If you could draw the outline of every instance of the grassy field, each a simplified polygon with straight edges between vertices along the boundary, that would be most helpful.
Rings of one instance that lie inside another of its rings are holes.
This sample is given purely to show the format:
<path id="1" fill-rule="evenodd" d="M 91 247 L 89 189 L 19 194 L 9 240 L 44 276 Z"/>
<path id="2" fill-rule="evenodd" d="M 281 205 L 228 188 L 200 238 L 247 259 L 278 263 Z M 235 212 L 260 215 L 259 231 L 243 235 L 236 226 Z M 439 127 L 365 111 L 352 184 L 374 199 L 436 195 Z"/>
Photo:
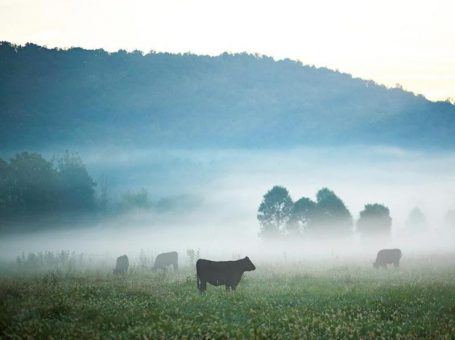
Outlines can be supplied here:
<path id="1" fill-rule="evenodd" d="M 392 338 L 455 338 L 455 256 L 403 261 L 400 270 L 375 270 L 365 263 L 340 263 L 328 264 L 308 263 L 278 264 L 256 263 L 258 269 L 245 275 L 236 292 L 226 293 L 223 287 L 208 286 L 208 293 L 201 295 L 197 292 L 194 273 L 189 266 L 178 273 L 154 273 L 134 266 L 126 278 L 113 277 L 109 269 L 81 269 L 43 271 L 3 270 L 0 280 L 0 338 L 36 337 L 41 338 L 229 338 L 370 338 L 375 337 Z"/>

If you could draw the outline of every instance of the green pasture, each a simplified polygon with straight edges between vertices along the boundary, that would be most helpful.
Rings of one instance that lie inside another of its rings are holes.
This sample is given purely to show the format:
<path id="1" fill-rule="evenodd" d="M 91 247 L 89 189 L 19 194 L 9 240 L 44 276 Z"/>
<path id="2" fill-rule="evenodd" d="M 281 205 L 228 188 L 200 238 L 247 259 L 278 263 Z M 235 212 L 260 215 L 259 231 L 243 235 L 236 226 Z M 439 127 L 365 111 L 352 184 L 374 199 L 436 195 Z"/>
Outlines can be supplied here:
<path id="1" fill-rule="evenodd" d="M 236 292 L 225 292 L 223 287 L 208 286 L 207 294 L 199 294 L 196 288 L 195 274 L 191 267 L 184 268 L 178 273 L 169 272 L 157 273 L 144 268 L 132 267 L 127 277 L 114 277 L 110 268 L 62 268 L 45 270 L 25 269 L 14 266 L 4 266 L 0 278 L 0 338 L 150 338 L 275 338 L 280 339 L 303 338 L 430 338 L 455 338 L 455 257 L 440 256 L 404 260 L 400 269 L 375 270 L 367 262 L 325 263 L 256 263 L 258 270 L 245 274 Z"/>

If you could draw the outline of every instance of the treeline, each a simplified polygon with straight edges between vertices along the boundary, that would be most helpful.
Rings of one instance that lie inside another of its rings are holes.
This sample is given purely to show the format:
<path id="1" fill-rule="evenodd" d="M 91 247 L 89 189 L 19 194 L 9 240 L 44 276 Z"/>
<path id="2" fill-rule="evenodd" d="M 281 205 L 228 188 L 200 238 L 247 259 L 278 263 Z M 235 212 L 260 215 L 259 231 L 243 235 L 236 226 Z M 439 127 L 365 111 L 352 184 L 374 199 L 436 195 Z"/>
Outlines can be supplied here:
<path id="1" fill-rule="evenodd" d="M 260 235 L 265 239 L 301 236 L 322 236 L 332 238 L 336 238 L 350 236 L 355 232 L 359 233 L 362 238 L 374 240 L 388 238 L 391 233 L 392 220 L 389 208 L 379 203 L 366 204 L 355 224 L 352 215 L 343 202 L 334 192 L 325 187 L 317 192 L 315 201 L 307 197 L 303 197 L 294 202 L 286 188 L 281 186 L 275 186 L 265 194 L 258 210 L 257 218 L 260 224 Z M 417 231 L 422 231 L 426 229 L 427 223 L 424 215 L 421 210 L 416 207 L 411 211 L 407 220 L 407 225 Z M 449 211 L 446 218 L 447 224 L 455 226 L 455 220 L 453 211 Z"/>
<path id="2" fill-rule="evenodd" d="M 39 215 L 54 214 L 70 212 L 83 212 L 93 211 L 99 206 L 96 197 L 96 184 L 89 174 L 80 157 L 75 153 L 66 152 L 62 157 L 50 160 L 46 159 L 37 153 L 21 152 L 7 161 L 0 158 L 0 215 L 5 219 L 12 219 L 20 217 L 31 217 Z"/>
<path id="3" fill-rule="evenodd" d="M 158 213 L 187 211 L 199 203 L 199 199 L 186 195 L 167 197 L 152 199 L 146 189 L 130 190 L 113 196 L 109 185 L 102 180 L 98 183 L 92 178 L 78 153 L 72 153 L 67 151 L 62 156 L 47 159 L 38 153 L 30 152 L 22 152 L 16 154 L 8 160 L 0 158 L 0 231 L 13 231 L 45 229 L 59 225 L 62 229 L 71 224 L 79 222 L 80 218 L 88 218 L 95 219 L 104 217 L 108 215 L 114 215 L 137 211 L 145 211 Z"/>
<path id="4" fill-rule="evenodd" d="M 32 44 L 20 46 L 0 41 L 0 146 L 14 150 L 32 145 L 40 147 L 104 144 L 115 145 L 193 147 L 269 147 L 276 148 L 305 145 L 339 145 L 340 140 L 347 144 L 410 146 L 417 147 L 453 147 L 455 143 L 455 106 L 447 102 L 434 103 L 399 88 L 388 89 L 371 81 L 353 78 L 351 75 L 306 65 L 290 60 L 277 61 L 269 57 L 245 54 L 225 54 L 215 57 L 184 54 L 127 52 L 121 50 L 112 54 L 102 50 L 68 49 L 50 49 Z"/>

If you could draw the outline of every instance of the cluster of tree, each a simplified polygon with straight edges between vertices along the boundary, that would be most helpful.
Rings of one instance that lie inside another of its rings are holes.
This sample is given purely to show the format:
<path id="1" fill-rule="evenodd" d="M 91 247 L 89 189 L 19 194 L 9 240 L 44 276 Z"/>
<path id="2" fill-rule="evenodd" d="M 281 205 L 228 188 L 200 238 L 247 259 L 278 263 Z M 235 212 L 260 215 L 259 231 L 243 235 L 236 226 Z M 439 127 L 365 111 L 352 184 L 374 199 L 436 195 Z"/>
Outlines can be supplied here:
<path id="1" fill-rule="evenodd" d="M 0 215 L 5 219 L 66 212 L 78 212 L 95 210 L 97 204 L 95 188 L 96 184 L 90 176 L 80 157 L 76 154 L 67 152 L 59 159 L 48 160 L 36 153 L 23 152 L 17 154 L 8 161 L 0 159 Z"/>
<path id="2" fill-rule="evenodd" d="M 185 195 L 173 196 L 152 200 L 149 196 L 149 192 L 144 188 L 137 191 L 130 190 L 113 199 L 110 197 L 108 183 L 102 179 L 99 185 L 92 179 L 79 155 L 75 153 L 66 152 L 60 157 L 48 159 L 37 153 L 29 152 L 22 152 L 16 154 L 8 160 L 0 159 L 0 231 L 13 231 L 48 228 L 57 224 L 63 227 L 70 223 L 77 222 L 78 217 L 101 217 L 99 213 L 108 214 L 120 214 L 131 211 L 146 210 L 160 213 L 172 211 L 185 212 L 199 204 L 200 200 L 196 197 Z"/>
<path id="3" fill-rule="evenodd" d="M 200 198 L 189 195 L 181 195 L 165 197 L 158 199 L 151 199 L 148 191 L 144 187 L 136 191 L 128 191 L 122 194 L 118 202 L 111 204 L 111 208 L 113 208 L 120 213 L 130 211 L 146 211 L 146 210 L 160 213 L 169 212 L 180 212 L 184 213 L 198 205 L 200 202 Z"/>
<path id="4" fill-rule="evenodd" d="M 376 204 L 366 204 L 364 208 L 360 213 L 360 217 L 357 223 L 357 231 L 364 237 L 371 237 L 375 239 L 379 239 L 390 236 L 392 223 L 392 219 L 390 216 L 390 212 L 388 208 L 384 205 L 375 203 Z"/>
<path id="5" fill-rule="evenodd" d="M 275 238 L 281 236 L 292 236 L 304 234 L 309 235 L 321 235 L 333 237 L 341 237 L 350 235 L 353 231 L 353 217 L 341 199 L 332 191 L 326 188 L 319 190 L 314 201 L 307 197 L 303 197 L 294 202 L 290 196 L 288 190 L 281 186 L 275 186 L 265 194 L 259 207 L 257 217 L 261 226 L 261 235 L 266 238 Z M 357 223 L 357 230 L 363 237 L 380 237 L 390 235 L 391 221 L 389 209 L 381 204 L 366 204 Z"/>
<path id="6" fill-rule="evenodd" d="M 428 228 L 427 227 L 427 221 L 425 216 L 421 209 L 417 207 L 414 207 L 410 212 L 406 221 L 406 225 L 410 230 L 417 231 L 423 231 Z"/>
<path id="7" fill-rule="evenodd" d="M 373 82 L 354 78 L 350 75 L 306 65 L 290 60 L 277 61 L 268 57 L 244 54 L 225 54 L 215 57 L 184 54 L 126 52 L 122 51 L 111 53 L 101 50 L 88 50 L 73 48 L 67 50 L 49 49 L 31 44 L 18 46 L 5 42 L 0 44 L 0 84 L 1 102 L 0 145 L 16 150 L 20 147 L 82 144 L 107 143 L 120 145 L 213 146 L 231 147 L 313 145 L 338 144 L 340 140 L 351 143 L 428 147 L 455 146 L 455 106 L 447 102 L 434 103 L 399 88 L 388 89 Z"/>

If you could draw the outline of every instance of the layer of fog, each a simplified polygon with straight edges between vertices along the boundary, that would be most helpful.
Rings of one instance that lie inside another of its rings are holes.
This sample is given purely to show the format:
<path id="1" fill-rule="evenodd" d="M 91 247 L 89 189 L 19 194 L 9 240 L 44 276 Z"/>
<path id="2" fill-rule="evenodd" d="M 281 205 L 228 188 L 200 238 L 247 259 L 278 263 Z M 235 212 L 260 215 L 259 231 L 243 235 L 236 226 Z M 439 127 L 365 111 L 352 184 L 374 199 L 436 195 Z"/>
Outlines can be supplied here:
<path id="1" fill-rule="evenodd" d="M 126 254 L 137 256 L 142 249 L 152 256 L 164 251 L 177 250 L 182 254 L 188 249 L 199 249 L 201 257 L 228 259 L 249 255 L 258 256 L 290 256 L 294 257 L 355 255 L 361 252 L 373 257 L 378 247 L 399 247 L 406 253 L 451 251 L 455 244 L 455 235 L 444 223 L 444 216 L 449 209 L 455 209 L 455 154 L 410 151 L 386 147 L 340 147 L 336 148 L 302 148 L 287 150 L 124 150 L 115 149 L 78 150 L 90 173 L 96 181 L 107 183 L 110 200 L 115 201 L 123 192 L 147 189 L 152 199 L 173 198 L 185 195 L 193 200 L 196 204 L 162 212 L 134 210 L 121 216 L 109 216 L 93 225 L 70 229 L 4 237 L 0 238 L 0 257 L 13 258 L 23 252 L 53 251 L 64 250 L 112 256 Z M 349 239 L 336 242 L 325 240 L 295 240 L 291 243 L 266 244 L 258 237 L 259 229 L 256 214 L 263 195 L 275 185 L 286 186 L 294 200 L 304 196 L 314 199 L 317 191 L 323 187 L 329 187 L 342 199 L 356 220 L 365 203 L 381 203 L 389 207 L 393 219 L 391 240 L 373 246 L 365 244 L 356 234 Z M 411 230 L 405 223 L 410 210 L 417 206 L 425 213 L 429 228 L 419 234 Z M 50 157 L 55 151 L 46 153 Z"/>

